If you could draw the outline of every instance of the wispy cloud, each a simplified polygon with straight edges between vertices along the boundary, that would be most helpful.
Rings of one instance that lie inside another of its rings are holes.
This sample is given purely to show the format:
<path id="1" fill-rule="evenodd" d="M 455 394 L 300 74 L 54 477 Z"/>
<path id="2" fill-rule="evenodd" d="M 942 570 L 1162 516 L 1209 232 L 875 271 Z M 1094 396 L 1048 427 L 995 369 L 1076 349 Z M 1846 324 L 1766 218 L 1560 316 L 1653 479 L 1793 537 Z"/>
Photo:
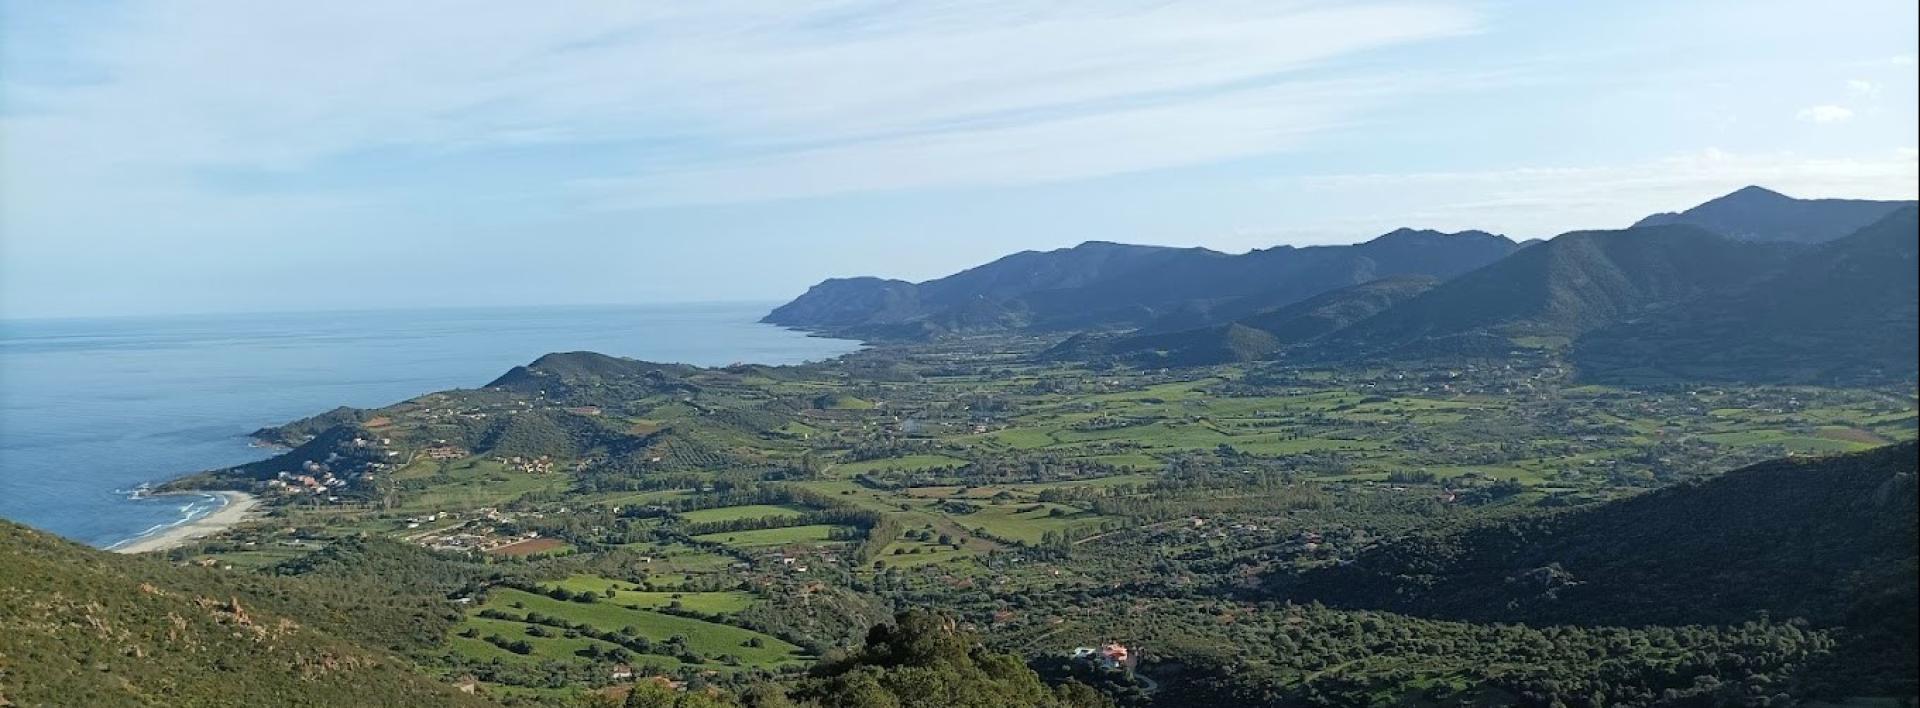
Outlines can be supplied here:
<path id="1" fill-rule="evenodd" d="M 527 11 L 521 4 L 431 1 L 413 2 L 134 4 L 127 13 L 79 33 L 59 60 L 80 67 L 89 80 L 66 82 L 9 76 L 4 85 L 10 173 L 82 173 L 151 176 L 211 169 L 293 170 L 374 151 L 454 152 L 509 146 L 632 142 L 678 146 L 670 156 L 602 169 L 587 187 L 608 202 L 713 201 L 723 190 L 778 195 L 1085 176 L 1225 159 L 1284 148 L 1294 136 L 1323 127 L 1366 100 L 1366 91 L 1317 91 L 1304 76 L 1362 52 L 1477 31 L 1477 15 L 1452 1 L 1409 0 L 1355 3 L 1269 2 L 887 3 L 859 0 L 831 2 L 603 3 Z M 1313 94 L 1315 106 L 1287 105 L 1283 97 Z"/>
<path id="2" fill-rule="evenodd" d="M 1182 100 L 922 134 L 883 137 L 755 155 L 741 160 L 676 166 L 619 178 L 578 180 L 574 187 L 593 207 L 608 209 L 636 208 L 672 204 L 706 204 L 807 197 L 865 191 L 940 186 L 982 186 L 1036 183 L 1227 160 L 1285 150 L 1342 126 L 1358 109 L 1474 81 L 1474 76 L 1410 75 L 1348 80 L 1298 82 L 1255 89 L 1225 91 Z"/>
<path id="3" fill-rule="evenodd" d="M 1854 117 L 1854 112 L 1848 108 L 1836 105 L 1817 105 L 1801 109 L 1796 114 L 1796 119 L 1804 122 L 1823 123 L 1832 123 L 1843 122 Z"/>

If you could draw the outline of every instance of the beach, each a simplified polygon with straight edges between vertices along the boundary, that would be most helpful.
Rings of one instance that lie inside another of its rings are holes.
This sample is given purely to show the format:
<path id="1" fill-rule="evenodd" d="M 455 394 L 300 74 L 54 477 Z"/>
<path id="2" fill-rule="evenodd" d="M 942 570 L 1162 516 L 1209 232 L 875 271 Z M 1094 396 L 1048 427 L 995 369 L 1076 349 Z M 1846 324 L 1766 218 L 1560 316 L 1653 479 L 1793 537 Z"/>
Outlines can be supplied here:
<path id="1" fill-rule="evenodd" d="M 169 498 L 135 495 L 133 490 L 191 473 L 230 468 L 285 453 L 260 445 L 248 435 L 261 427 L 300 419 L 340 406 L 376 408 L 428 392 L 479 386 L 550 351 L 597 351 L 655 361 L 720 366 L 740 361 L 774 365 L 824 359 L 859 349 L 859 342 L 816 337 L 755 322 L 778 302 L 591 307 L 523 307 L 31 320 L 0 319 L 0 377 L 6 382 L 0 425 L 0 517 L 104 549 L 124 544 L 185 519 L 181 506 L 191 504 L 195 517 L 222 504 L 205 494 Z"/>
<path id="2" fill-rule="evenodd" d="M 163 528 L 109 549 L 115 552 L 128 554 L 168 550 L 183 545 L 192 540 L 214 534 L 255 517 L 255 511 L 260 502 L 258 498 L 248 493 L 233 491 L 212 492 L 221 498 L 223 503 L 220 508 L 193 520 Z"/>

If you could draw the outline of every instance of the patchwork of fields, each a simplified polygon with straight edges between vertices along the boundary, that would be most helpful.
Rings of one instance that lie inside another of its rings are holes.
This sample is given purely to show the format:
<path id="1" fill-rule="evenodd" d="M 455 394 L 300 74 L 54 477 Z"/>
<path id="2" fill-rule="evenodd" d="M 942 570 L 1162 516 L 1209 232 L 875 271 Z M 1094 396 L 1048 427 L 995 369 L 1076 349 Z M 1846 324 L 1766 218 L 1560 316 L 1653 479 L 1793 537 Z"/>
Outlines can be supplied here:
<path id="1" fill-rule="evenodd" d="M 239 568 L 271 568 L 345 537 L 381 535 L 487 570 L 460 591 L 468 604 L 433 660 L 451 677 L 472 675 L 489 686 L 535 693 L 557 685 L 614 685 L 616 669 L 686 678 L 796 672 L 820 655 L 855 642 L 894 606 L 932 596 L 994 626 L 997 635 L 1078 647 L 1104 640 L 1076 623 L 1078 598 L 1127 583 L 1162 588 L 1250 588 L 1271 568 L 1336 566 L 1390 535 L 1430 522 L 1604 501 L 1770 457 L 1852 451 L 1916 437 L 1915 396 L 1899 391 L 1774 388 L 1647 391 L 1569 384 L 1560 370 L 1260 371 L 1243 368 L 1111 372 L 970 351 L 947 359 L 937 347 L 902 365 L 914 374 L 853 384 L 830 369 L 728 369 L 612 382 L 567 401 L 501 392 L 465 392 L 381 412 L 380 435 L 437 447 L 467 424 L 468 450 L 437 460 L 410 450 L 382 481 L 381 494 L 334 505 L 286 505 L 271 527 L 204 557 Z M 481 449 L 513 429 L 514 455 Z M 493 422 L 517 416 L 539 416 L 519 429 Z"/>

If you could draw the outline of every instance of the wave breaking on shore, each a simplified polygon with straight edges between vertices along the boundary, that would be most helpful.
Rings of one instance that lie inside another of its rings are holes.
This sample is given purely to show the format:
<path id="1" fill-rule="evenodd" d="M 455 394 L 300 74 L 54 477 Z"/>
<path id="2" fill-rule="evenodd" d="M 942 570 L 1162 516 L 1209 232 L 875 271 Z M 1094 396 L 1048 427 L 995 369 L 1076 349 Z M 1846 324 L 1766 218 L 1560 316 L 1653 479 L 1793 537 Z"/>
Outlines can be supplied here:
<path id="1" fill-rule="evenodd" d="M 196 513 L 193 502 L 182 507 L 183 517 L 178 521 L 157 525 L 136 536 L 107 546 L 106 550 L 127 554 L 168 550 L 184 545 L 193 540 L 214 534 L 250 519 L 260 502 L 258 498 L 245 492 L 229 491 L 181 493 L 219 500 L 219 505 L 203 513 Z M 134 491 L 135 497 L 172 495 L 150 495 L 142 488 Z"/>

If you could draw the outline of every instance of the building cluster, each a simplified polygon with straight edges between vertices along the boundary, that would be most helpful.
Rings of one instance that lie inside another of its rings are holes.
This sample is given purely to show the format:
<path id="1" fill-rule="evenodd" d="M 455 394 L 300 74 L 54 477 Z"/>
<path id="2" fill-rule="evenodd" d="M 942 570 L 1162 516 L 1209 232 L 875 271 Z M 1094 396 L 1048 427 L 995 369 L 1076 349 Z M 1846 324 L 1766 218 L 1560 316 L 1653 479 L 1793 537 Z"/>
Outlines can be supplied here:
<path id="1" fill-rule="evenodd" d="M 1116 642 L 1110 642 L 1098 648 L 1084 646 L 1075 648 L 1072 653 L 1075 659 L 1095 664 L 1107 669 L 1131 671 L 1135 666 L 1137 659 L 1127 646 Z"/>
<path id="2" fill-rule="evenodd" d="M 520 516 L 512 512 L 502 512 L 495 508 L 485 507 L 463 515 L 450 512 L 440 512 L 407 518 L 407 528 L 417 528 L 426 524 L 459 520 L 460 523 L 408 537 L 415 544 L 434 550 L 459 552 L 488 551 L 512 544 L 540 538 L 539 532 L 528 531 L 515 534 L 502 532 L 497 525 L 514 521 Z"/>
<path id="3" fill-rule="evenodd" d="M 531 457 L 513 456 L 497 458 L 497 461 L 508 469 L 529 474 L 551 474 L 554 469 L 554 461 L 548 456 L 542 455 L 537 457 Z"/>
<path id="4" fill-rule="evenodd" d="M 268 492 L 279 495 L 298 495 L 302 494 L 323 495 L 331 500 L 339 490 L 347 486 L 347 480 L 335 476 L 323 466 L 308 462 L 301 472 L 279 472 L 274 479 L 266 481 L 263 486 Z"/>

